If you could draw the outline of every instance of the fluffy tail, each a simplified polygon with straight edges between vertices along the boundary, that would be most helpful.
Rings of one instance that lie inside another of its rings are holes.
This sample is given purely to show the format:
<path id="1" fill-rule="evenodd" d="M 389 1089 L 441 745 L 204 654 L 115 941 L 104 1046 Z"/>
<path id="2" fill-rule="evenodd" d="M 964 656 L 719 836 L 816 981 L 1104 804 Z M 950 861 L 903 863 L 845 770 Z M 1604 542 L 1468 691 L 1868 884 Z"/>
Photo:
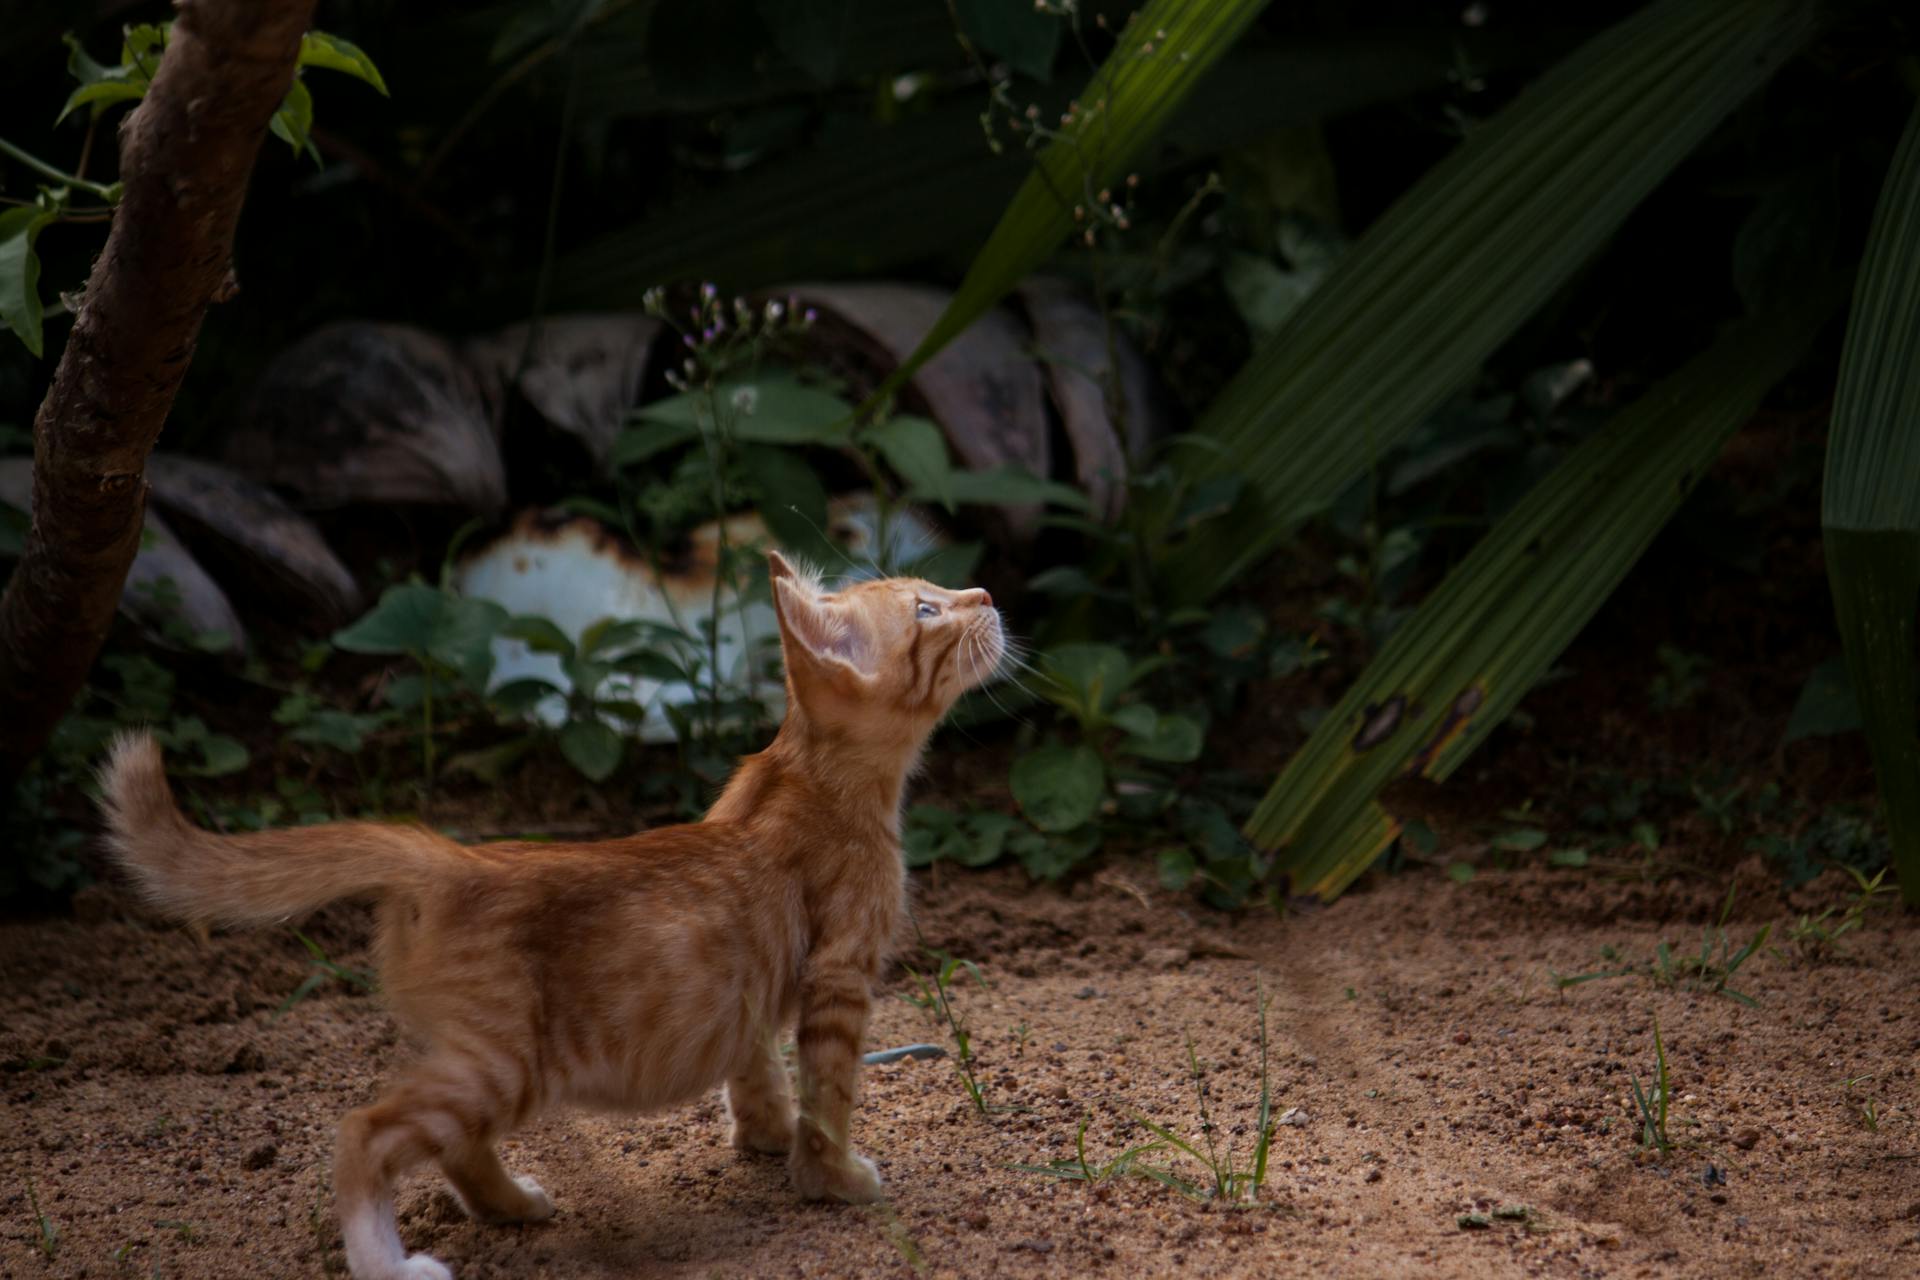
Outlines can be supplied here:
<path id="1" fill-rule="evenodd" d="M 240 925 L 262 924 L 295 916 L 337 899 L 425 884 L 467 864 L 472 856 L 461 846 L 420 827 L 348 822 L 230 836 L 198 829 L 179 812 L 165 776 L 160 748 L 149 733 L 139 732 L 119 736 L 100 772 L 103 811 L 109 828 L 108 846 L 155 907 L 176 918 Z"/>

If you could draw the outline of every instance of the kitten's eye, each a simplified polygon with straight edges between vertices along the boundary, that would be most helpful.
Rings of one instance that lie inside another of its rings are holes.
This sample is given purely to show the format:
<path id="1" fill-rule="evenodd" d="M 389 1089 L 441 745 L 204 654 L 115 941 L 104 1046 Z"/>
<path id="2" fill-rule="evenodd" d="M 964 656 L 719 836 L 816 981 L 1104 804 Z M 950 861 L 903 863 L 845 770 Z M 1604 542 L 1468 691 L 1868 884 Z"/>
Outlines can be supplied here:
<path id="1" fill-rule="evenodd" d="M 916 618 L 922 620 L 937 617 L 940 613 L 938 606 L 931 603 L 922 601 L 917 604 L 915 614 Z"/>

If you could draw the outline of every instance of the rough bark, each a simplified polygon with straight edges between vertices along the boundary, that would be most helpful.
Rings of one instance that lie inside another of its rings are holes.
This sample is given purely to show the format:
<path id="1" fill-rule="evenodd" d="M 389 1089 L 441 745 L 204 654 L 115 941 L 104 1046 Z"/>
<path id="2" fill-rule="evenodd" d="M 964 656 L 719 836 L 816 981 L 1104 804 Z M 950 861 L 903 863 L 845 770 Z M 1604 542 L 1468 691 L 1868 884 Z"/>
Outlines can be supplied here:
<path id="1" fill-rule="evenodd" d="M 206 308 L 227 293 L 234 233 L 254 163 L 272 114 L 286 93 L 316 0 L 177 0 L 176 26 L 149 93 L 121 126 L 120 152 L 124 191 L 105 248 L 93 267 L 67 345 L 35 422 L 35 467 L 32 520 L 24 553 L 0 602 L 0 780 L 15 776 L 40 749 L 85 679 L 107 631 L 139 539 L 145 503 L 144 468 L 191 360 Z"/>

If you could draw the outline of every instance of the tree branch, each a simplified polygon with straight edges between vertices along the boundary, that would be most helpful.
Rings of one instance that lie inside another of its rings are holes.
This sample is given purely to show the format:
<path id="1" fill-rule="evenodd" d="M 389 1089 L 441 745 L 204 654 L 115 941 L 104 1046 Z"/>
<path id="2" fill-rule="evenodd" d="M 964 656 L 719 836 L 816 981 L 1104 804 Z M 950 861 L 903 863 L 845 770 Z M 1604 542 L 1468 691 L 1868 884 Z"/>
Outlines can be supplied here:
<path id="1" fill-rule="evenodd" d="M 150 91 L 121 127 L 122 195 L 104 251 L 95 263 L 58 368 L 36 418 L 33 517 L 24 553 L 0 602 L 0 779 L 15 777 L 42 746 L 84 681 L 109 626 L 142 530 L 145 499 L 144 469 L 191 359 L 208 305 L 226 294 L 235 227 L 269 119 L 287 91 L 316 0 L 176 0 L 178 18 Z"/>

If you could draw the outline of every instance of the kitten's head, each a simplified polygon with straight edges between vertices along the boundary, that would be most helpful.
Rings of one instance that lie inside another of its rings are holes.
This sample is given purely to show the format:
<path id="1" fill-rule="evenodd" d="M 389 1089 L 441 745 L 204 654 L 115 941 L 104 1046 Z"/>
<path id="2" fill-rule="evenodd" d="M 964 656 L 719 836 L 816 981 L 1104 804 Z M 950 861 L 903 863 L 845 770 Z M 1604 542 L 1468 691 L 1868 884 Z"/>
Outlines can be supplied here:
<path id="1" fill-rule="evenodd" d="M 910 727 L 921 734 L 932 727 L 961 694 L 993 677 L 1007 651 L 1001 621 L 988 593 L 981 589 L 952 591 L 915 578 L 879 578 L 827 592 L 776 552 L 769 553 L 769 570 L 791 697 L 816 721 L 854 731 Z"/>

